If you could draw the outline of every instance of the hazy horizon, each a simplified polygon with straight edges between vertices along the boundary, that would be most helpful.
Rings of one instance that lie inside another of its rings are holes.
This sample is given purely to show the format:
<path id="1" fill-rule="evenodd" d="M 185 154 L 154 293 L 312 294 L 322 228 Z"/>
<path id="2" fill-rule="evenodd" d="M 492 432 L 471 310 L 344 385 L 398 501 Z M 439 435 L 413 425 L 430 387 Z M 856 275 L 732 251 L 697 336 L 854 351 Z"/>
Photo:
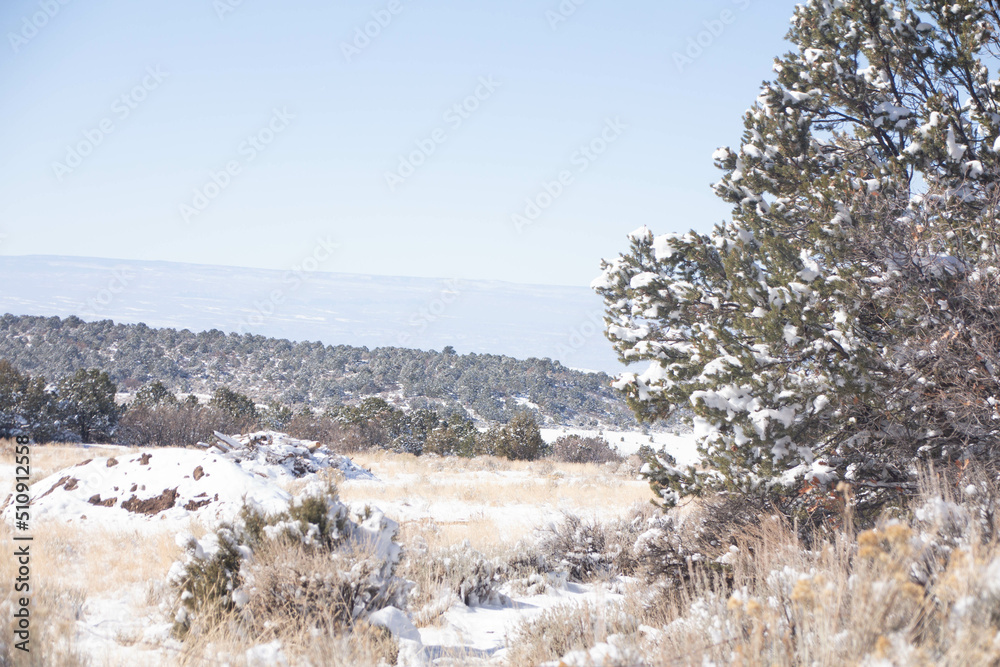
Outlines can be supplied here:
<path id="1" fill-rule="evenodd" d="M 359 347 L 398 347 L 440 351 L 447 345 L 459 352 L 506 355 L 518 358 L 551 358 L 570 368 L 617 373 L 623 369 L 603 333 L 603 309 L 600 297 L 587 287 L 532 285 L 492 280 L 398 277 L 324 271 L 323 247 L 317 243 L 312 259 L 286 271 L 170 262 L 48 256 L 0 257 L 0 314 L 65 317 L 75 315 L 86 321 L 111 319 L 117 323 L 144 323 L 151 327 L 248 333 L 299 341 L 319 341 L 331 345 L 344 344 Z"/>

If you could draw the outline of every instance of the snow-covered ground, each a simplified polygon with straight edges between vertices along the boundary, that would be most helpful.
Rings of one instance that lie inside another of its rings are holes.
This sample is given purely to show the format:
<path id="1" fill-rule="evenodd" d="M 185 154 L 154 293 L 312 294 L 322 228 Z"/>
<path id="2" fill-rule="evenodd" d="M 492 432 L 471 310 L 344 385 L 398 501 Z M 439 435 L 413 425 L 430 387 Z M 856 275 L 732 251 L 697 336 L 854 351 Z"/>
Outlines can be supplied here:
<path id="1" fill-rule="evenodd" d="M 337 470 L 348 479 L 374 479 L 374 475 L 316 443 L 294 439 L 275 433 L 264 432 L 243 437 L 240 449 L 221 441 L 209 449 L 151 448 L 143 453 L 117 454 L 113 448 L 102 450 L 109 455 L 95 457 L 53 474 L 32 485 L 31 514 L 34 521 L 54 520 L 133 530 L 163 529 L 178 530 L 194 517 L 210 525 L 234 521 L 246 499 L 267 513 L 276 513 L 287 507 L 291 495 L 283 488 L 292 480 L 325 469 Z M 3 518 L 9 522 L 14 518 L 9 496 L 0 507 Z"/>
<path id="2" fill-rule="evenodd" d="M 469 607 L 458 603 L 447 611 L 439 625 L 418 629 L 428 658 L 459 656 L 471 658 L 489 658 L 501 664 L 506 650 L 505 646 L 507 634 L 519 624 L 534 619 L 556 606 L 590 604 L 598 607 L 622 600 L 622 595 L 611 591 L 602 584 L 581 584 L 567 583 L 562 587 L 544 595 L 512 596 L 510 605 Z"/>
<path id="3" fill-rule="evenodd" d="M 555 466 L 547 462 L 519 463 L 490 460 L 423 457 L 419 459 L 379 455 L 357 459 L 376 474 L 377 480 L 351 480 L 340 483 L 341 496 L 353 503 L 371 503 L 400 523 L 438 530 L 451 529 L 447 534 L 463 536 L 476 546 L 498 542 L 512 544 L 518 539 L 531 536 L 534 530 L 559 522 L 567 511 L 589 520 L 609 520 L 623 516 L 636 505 L 653 498 L 646 481 L 618 473 L 613 466 Z M 457 602 L 432 626 L 418 629 L 429 657 L 461 656 L 467 659 L 484 658 L 502 665 L 506 637 L 512 628 L 556 606 L 591 604 L 599 606 L 620 600 L 622 596 L 602 584 L 583 585 L 563 582 L 542 595 L 519 596 L 504 588 L 511 601 L 510 605 L 469 607 Z M 691 437 L 654 434 L 653 447 L 663 446 L 680 459 L 693 460 Z M 649 436 L 638 433 L 603 431 L 604 438 L 614 437 L 627 454 L 650 442 Z M 563 434 L 598 435 L 598 431 L 575 429 L 544 429 L 543 438 L 550 443 Z"/>
<path id="4" fill-rule="evenodd" d="M 648 484 L 642 481 L 615 479 L 615 486 L 603 486 L 583 476 L 554 470 L 544 476 L 529 470 L 466 471 L 460 470 L 453 473 L 441 472 L 432 479 L 421 482 L 422 490 L 414 493 L 412 488 L 418 481 L 408 474 L 392 475 L 379 474 L 379 481 L 353 481 L 340 484 L 341 494 L 352 502 L 376 505 L 392 518 L 402 523 L 428 521 L 441 525 L 455 524 L 489 526 L 493 537 L 504 540 L 513 539 L 536 527 L 558 520 L 564 512 L 572 512 L 591 519 L 617 518 L 630 508 L 626 502 L 607 503 L 608 495 L 621 493 L 621 498 L 637 502 L 648 497 Z M 487 488 L 489 493 L 480 493 Z"/>
<path id="5" fill-rule="evenodd" d="M 221 522 L 233 520 L 245 500 L 270 513 L 286 509 L 294 493 L 326 471 L 336 476 L 341 499 L 352 508 L 376 507 L 404 527 L 400 537 L 405 551 L 408 525 L 436 531 L 458 544 L 467 539 L 473 543 L 511 544 L 571 512 L 590 519 L 616 518 L 652 497 L 646 483 L 612 466 L 555 465 L 549 462 L 516 463 L 492 459 L 462 459 L 371 454 L 350 461 L 315 443 L 266 432 L 238 438 L 224 437 L 209 449 L 150 448 L 139 451 L 113 447 L 91 448 L 85 454 L 94 457 L 58 470 L 32 484 L 32 526 L 37 531 L 54 531 L 58 545 L 88 538 L 121 543 L 151 562 L 144 565 L 151 575 L 89 591 L 77 615 L 74 645 L 94 664 L 169 664 L 182 645 L 169 635 L 172 622 L 165 604 L 151 602 L 156 593 L 170 595 L 163 581 L 170 558 L 176 559 L 174 536 L 195 529 L 203 535 Z M 458 656 L 464 661 L 502 664 L 506 639 L 511 628 L 557 605 L 590 603 L 599 606 L 621 599 L 614 583 L 585 585 L 558 580 L 541 595 L 520 595 L 505 589 L 509 604 L 468 606 L 456 600 L 432 625 L 416 629 L 423 661 Z M 653 434 L 652 446 L 664 445 L 680 461 L 692 460 L 690 438 Z M 605 431 L 603 435 L 627 453 L 650 441 L 650 435 Z M 280 656 L 280 646 L 250 648 L 250 656 Z M 65 566 L 85 579 L 87 564 L 77 557 Z M 570 433 L 594 436 L 598 432 L 548 429 L 546 440 Z M 13 509 L 7 497 L 0 512 L 8 526 L 13 521 Z M 98 547 L 78 545 L 65 547 L 77 555 Z M 6 464 L 0 472 L 8 479 L 13 473 Z"/>

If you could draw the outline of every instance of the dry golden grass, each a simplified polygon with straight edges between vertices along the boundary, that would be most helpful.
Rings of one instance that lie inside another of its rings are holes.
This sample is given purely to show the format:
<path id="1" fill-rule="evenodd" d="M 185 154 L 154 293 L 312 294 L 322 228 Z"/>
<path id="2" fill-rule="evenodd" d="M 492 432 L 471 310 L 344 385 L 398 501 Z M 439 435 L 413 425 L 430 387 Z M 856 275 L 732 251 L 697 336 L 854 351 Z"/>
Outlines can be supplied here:
<path id="1" fill-rule="evenodd" d="M 499 528 L 495 519 L 483 516 L 460 522 L 449 523 L 430 520 L 409 521 L 401 523 L 398 540 L 402 545 L 423 544 L 433 550 L 459 544 L 467 540 L 472 547 L 485 553 L 491 553 L 511 549 L 511 539 Z"/>
<path id="2" fill-rule="evenodd" d="M 181 552 L 174 542 L 174 534 L 167 532 L 150 532 L 124 531 L 92 526 L 78 526 L 49 520 L 36 525 L 33 532 L 35 548 L 38 554 L 35 563 L 36 570 L 47 584 L 66 585 L 74 582 L 84 587 L 88 595 L 101 595 L 115 592 L 134 585 L 160 581 L 171 564 L 180 557 Z"/>
<path id="3" fill-rule="evenodd" d="M 31 548 L 32 653 L 25 655 L 19 651 L 15 653 L 16 664 L 87 664 L 76 648 L 77 622 L 84 617 L 85 602 L 104 596 L 114 595 L 137 586 L 143 587 L 146 607 L 156 606 L 165 592 L 163 582 L 164 574 L 179 553 L 171 535 L 131 533 L 91 526 L 85 527 L 50 520 L 31 523 Z M 99 456 L 108 456 L 115 450 L 69 444 L 54 443 L 31 446 L 31 482 L 35 482 L 59 470 Z M 15 545 L 9 526 L 0 526 L 0 548 L 5 553 L 12 553 Z M 15 443 L 4 439 L 0 444 L 0 463 L 13 465 Z M 4 582 L 12 581 L 16 562 L 10 557 L 0 559 L 0 576 Z M 12 488 L 13 478 L 2 480 L 1 497 L 6 498 Z M 0 595 L 0 599 L 12 599 L 14 591 L 9 590 Z M 133 644 L 138 638 L 122 638 Z"/>
<path id="4" fill-rule="evenodd" d="M 357 623 L 349 633 L 325 633 L 294 623 L 295 619 L 277 618 L 283 629 L 280 636 L 283 654 L 291 665 L 322 665 L 326 667 L 375 667 L 394 663 L 397 653 L 396 643 L 386 630 L 361 622 Z M 249 648 L 260 643 L 257 639 L 234 630 L 237 626 L 235 618 L 228 620 L 223 615 L 221 623 L 197 635 L 186 638 L 181 650 L 171 655 L 168 664 L 178 667 L 203 667 L 207 665 L 229 665 L 233 667 L 243 667 L 248 664 L 246 653 Z M 258 659 L 254 665 L 263 664 Z"/>
<path id="5" fill-rule="evenodd" d="M 789 525 L 778 519 L 769 519 L 740 537 L 740 551 L 727 572 L 712 568 L 698 570 L 689 582 L 657 588 L 644 583 L 631 587 L 623 609 L 628 617 L 657 630 L 652 633 L 635 632 L 624 641 L 650 665 L 728 664 L 746 666 L 815 664 L 820 667 L 849 664 L 920 665 L 1000 665 L 1000 596 L 990 591 L 1000 566 L 1000 547 L 995 540 L 982 541 L 973 529 L 951 553 L 927 548 L 920 535 L 928 527 L 890 521 L 856 536 L 843 530 L 830 539 L 805 550 Z M 913 579 L 922 562 L 938 572 L 924 585 Z M 551 635 L 527 624 L 520 629 L 522 638 Z M 519 654 L 536 655 L 544 646 L 521 648 Z"/>
<path id="6" fill-rule="evenodd" d="M 492 457 L 463 458 L 459 457 L 422 457 L 379 451 L 353 454 L 354 462 L 371 470 L 383 483 L 355 481 L 339 484 L 340 495 L 345 501 L 366 502 L 382 507 L 391 516 L 392 503 L 421 507 L 441 503 L 453 503 L 472 510 L 470 518 L 457 521 L 423 519 L 402 522 L 402 543 L 419 534 L 431 547 L 443 547 L 469 540 L 473 547 L 485 552 L 515 542 L 538 526 L 536 517 L 518 511 L 518 507 L 530 506 L 555 511 L 567 510 L 583 515 L 623 515 L 634 505 L 648 502 L 654 498 L 648 484 L 617 473 L 614 468 L 593 464 L 557 463 L 545 460 L 532 462 L 514 461 Z"/>
<path id="7" fill-rule="evenodd" d="M 13 608 L 3 618 L 4 642 L 0 642 L 0 664 L 37 665 L 65 665 L 69 667 L 86 664 L 75 644 L 75 625 L 82 612 L 87 595 L 86 589 L 80 582 L 50 579 L 35 559 L 41 552 L 40 544 L 33 542 L 30 548 L 32 558 L 30 577 L 30 650 L 27 654 L 5 644 L 14 637 Z M 18 575 L 18 564 L 12 556 L 16 547 L 24 543 L 15 543 L 11 531 L 6 524 L 0 524 L 0 547 L 5 555 L 0 561 L 0 581 L 4 581 L 4 590 L 0 597 L 0 606 L 6 607 L 23 594 L 13 591 L 13 583 Z"/>
<path id="8" fill-rule="evenodd" d="M 167 571 L 180 554 L 170 533 L 121 532 L 97 527 L 73 526 L 50 520 L 34 524 L 31 531 L 32 637 L 32 662 L 14 664 L 88 665 L 75 646 L 77 635 L 88 630 L 78 630 L 77 622 L 84 619 L 87 604 L 103 598 L 118 599 L 127 594 L 136 618 L 158 615 L 158 605 L 173 595 L 163 580 Z M 141 643 L 143 627 L 118 632 L 116 639 L 123 647 Z M 0 528 L 0 548 L 11 554 L 15 545 L 7 525 Z M 2 558 L 0 572 L 3 582 L 13 579 L 13 558 Z M 122 664 L 109 658 L 107 664 Z"/>

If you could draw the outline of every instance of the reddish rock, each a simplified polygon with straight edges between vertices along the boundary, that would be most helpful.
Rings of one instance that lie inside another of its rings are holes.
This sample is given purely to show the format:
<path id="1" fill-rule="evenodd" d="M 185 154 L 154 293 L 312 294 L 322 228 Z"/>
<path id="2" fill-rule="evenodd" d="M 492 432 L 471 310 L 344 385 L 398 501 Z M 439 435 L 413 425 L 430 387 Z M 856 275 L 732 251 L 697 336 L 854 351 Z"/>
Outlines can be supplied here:
<path id="1" fill-rule="evenodd" d="M 148 515 L 154 515 L 173 507 L 178 496 L 176 488 L 174 489 L 166 489 L 158 496 L 143 500 L 138 499 L 134 494 L 129 500 L 123 502 L 121 506 L 128 511 L 136 513 L 140 513 Z"/>
<path id="2" fill-rule="evenodd" d="M 104 500 L 101 499 L 100 494 L 96 494 L 87 500 L 88 502 L 94 505 L 109 507 L 113 506 L 117 502 L 117 498 L 112 497 Z"/>

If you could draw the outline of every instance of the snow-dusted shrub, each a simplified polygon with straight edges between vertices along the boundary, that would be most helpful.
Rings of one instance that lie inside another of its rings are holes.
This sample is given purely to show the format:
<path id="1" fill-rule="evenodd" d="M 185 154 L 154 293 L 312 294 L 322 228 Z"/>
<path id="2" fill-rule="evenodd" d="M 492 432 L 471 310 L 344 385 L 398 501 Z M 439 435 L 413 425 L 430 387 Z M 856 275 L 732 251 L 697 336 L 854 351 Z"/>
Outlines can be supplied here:
<path id="1" fill-rule="evenodd" d="M 964 559 L 982 546 L 996 544 L 998 536 L 996 519 L 1000 510 L 1000 495 L 997 483 L 979 467 L 970 466 L 965 469 L 956 497 L 953 493 L 954 480 L 942 484 L 942 475 L 924 475 L 921 480 L 921 493 L 908 509 L 898 517 L 861 533 L 858 538 L 860 554 L 885 559 L 887 553 L 893 553 L 906 562 L 899 566 L 906 570 L 911 581 L 923 587 L 932 587 L 953 566 L 953 558 Z M 993 585 L 995 591 L 1000 592 L 1000 585 Z"/>
<path id="2" fill-rule="evenodd" d="M 639 574 L 648 582 L 663 586 L 672 586 L 698 576 L 722 572 L 727 579 L 731 576 L 729 557 L 753 539 L 763 520 L 773 520 L 776 515 L 767 512 L 766 508 L 752 498 L 731 494 L 719 494 L 700 498 L 697 506 L 681 519 L 669 514 L 648 517 L 643 525 L 645 529 L 636 539 L 633 547 Z"/>
<path id="3" fill-rule="evenodd" d="M 185 552 L 185 561 L 174 562 L 167 579 L 180 590 L 180 605 L 175 616 L 175 631 L 179 634 L 184 634 L 191 628 L 192 614 L 198 614 L 202 623 L 217 623 L 221 615 L 233 610 L 241 598 L 237 590 L 242 582 L 240 571 L 243 561 L 251 555 L 250 548 L 243 544 L 232 528 L 225 526 L 199 540 L 188 534 L 177 535 L 177 543 Z"/>
<path id="4" fill-rule="evenodd" d="M 607 576 L 613 573 L 613 563 L 624 550 L 619 543 L 608 549 L 608 536 L 604 526 L 598 522 L 585 520 L 574 514 L 566 513 L 560 523 L 552 523 L 543 531 L 537 544 L 548 563 L 555 568 L 566 571 L 571 579 L 578 582 Z"/>
<path id="5" fill-rule="evenodd" d="M 416 583 L 409 596 L 410 606 L 415 609 L 415 618 L 419 625 L 428 624 L 446 611 L 453 604 L 459 602 L 471 607 L 483 605 L 500 606 L 509 604 L 510 600 L 500 589 L 516 571 L 500 556 L 490 557 L 475 549 L 467 541 L 447 548 L 431 549 L 417 545 L 409 547 L 400 569 L 401 574 Z"/>
<path id="6" fill-rule="evenodd" d="M 707 561 L 696 545 L 689 543 L 672 518 L 666 517 L 649 526 L 636 538 L 633 547 L 636 559 L 640 563 L 639 572 L 646 581 L 671 585 L 687 579 L 692 571 L 692 565 Z"/>
<path id="7" fill-rule="evenodd" d="M 745 129 L 738 149 L 720 148 L 713 156 L 723 176 L 713 189 L 732 209 L 731 219 L 709 232 L 655 234 L 644 226 L 630 234 L 631 250 L 606 264 L 593 285 L 606 301 L 606 332 L 624 363 L 648 363 L 648 367 L 621 374 L 615 384 L 641 419 L 659 420 L 690 407 L 704 467 L 683 469 L 664 460 L 646 472 L 664 505 L 709 488 L 773 494 L 803 518 L 824 502 L 839 480 L 882 491 L 877 497 L 913 488 L 914 461 L 996 460 L 1000 454 L 1000 232 L 997 182 L 1000 176 L 1000 89 L 994 76 L 1000 37 L 1000 12 L 996 1 L 896 0 L 810 0 L 796 7 L 787 38 L 791 43 L 744 118 Z"/>
<path id="8" fill-rule="evenodd" d="M 549 561 L 536 541 L 529 538 L 519 541 L 505 559 L 507 570 L 510 576 L 508 587 L 512 593 L 525 595 L 546 593 L 554 589 L 564 588 L 568 578 L 568 573 L 554 568 Z"/>
<path id="9" fill-rule="evenodd" d="M 536 546 L 548 568 L 567 572 L 572 581 L 580 582 L 613 577 L 617 575 L 635 573 L 638 565 L 633 547 L 636 539 L 642 531 L 643 520 L 639 517 L 605 523 L 585 520 L 572 513 L 564 513 L 562 522 L 551 524 L 541 531 Z"/>
<path id="10" fill-rule="evenodd" d="M 638 622 L 617 605 L 593 605 L 584 603 L 563 605 L 547 610 L 534 619 L 521 623 L 507 637 L 506 663 L 511 667 L 535 667 L 547 661 L 557 660 L 571 651 L 589 649 L 615 635 L 636 633 Z M 608 661 L 609 667 L 630 667 L 639 663 Z"/>
<path id="11" fill-rule="evenodd" d="M 495 606 L 509 604 L 509 598 L 498 590 L 504 579 L 507 569 L 505 564 L 494 559 L 488 559 L 480 554 L 471 554 L 463 548 L 452 549 L 453 556 L 445 556 L 441 562 L 444 572 L 441 574 L 451 582 L 453 590 L 461 601 L 468 606 L 491 605 Z"/>
<path id="12" fill-rule="evenodd" d="M 1000 659 L 1000 643 L 994 641 L 1000 631 L 1000 542 L 981 530 L 985 491 L 978 475 L 974 474 L 959 497 L 949 497 L 950 484 L 925 484 L 909 506 L 860 533 L 842 526 L 818 536 L 806 548 L 791 523 L 772 515 L 744 528 L 730 548 L 693 569 L 693 576 L 634 587 L 627 602 L 643 623 L 639 645 L 645 656 L 681 656 L 683 664 L 729 664 L 735 655 L 750 657 L 749 663 L 782 665 L 825 664 L 835 655 L 837 664 L 888 665 L 933 664 L 997 664 Z M 688 516 L 679 527 L 681 535 L 694 517 Z"/>
<path id="13" fill-rule="evenodd" d="M 386 607 L 404 607 L 408 584 L 403 579 L 385 574 L 385 563 L 366 546 L 355 544 L 346 545 L 331 552 L 324 549 L 311 548 L 302 542 L 269 540 L 256 551 L 253 559 L 246 563 L 242 569 L 245 602 L 242 607 L 248 618 L 253 619 L 255 631 L 266 637 L 283 635 L 303 627 L 315 628 L 330 632 L 342 631 L 373 612 Z"/>
<path id="14" fill-rule="evenodd" d="M 185 550 L 185 558 L 173 565 L 167 579 L 179 590 L 179 606 L 175 617 L 177 633 L 184 635 L 194 627 L 208 628 L 226 618 L 234 619 L 257 632 L 277 633 L 292 619 L 327 628 L 344 627 L 385 606 L 404 606 L 407 583 L 393 574 L 401 552 L 394 540 L 398 526 L 378 511 L 367 508 L 357 516 L 338 500 L 334 485 L 315 482 L 294 498 L 285 512 L 266 516 L 254 507 L 244 507 L 239 520 L 199 540 L 188 534 L 179 535 L 176 542 Z"/>
<path id="15" fill-rule="evenodd" d="M 921 489 L 924 497 L 945 498 L 964 507 L 968 515 L 969 520 L 963 533 L 966 541 L 977 539 L 983 543 L 1000 540 L 1000 478 L 987 467 L 973 464 L 964 466 L 960 475 L 937 473 L 939 477 L 928 475 L 921 480 Z M 926 522 L 930 515 L 926 510 L 917 515 L 917 521 Z M 944 476 L 948 483 L 944 484 L 939 483 L 940 476 Z M 954 522 L 949 522 L 952 527 L 956 528 Z"/>
<path id="16" fill-rule="evenodd" d="M 705 568 L 718 570 L 720 565 L 717 560 L 746 539 L 767 513 L 761 505 L 739 495 L 722 494 L 704 498 L 682 520 L 659 511 L 651 504 L 639 505 L 623 518 L 603 522 L 586 520 L 569 513 L 564 514 L 562 521 L 551 524 L 539 532 L 534 547 L 534 570 L 541 572 L 565 572 L 571 581 L 580 582 L 611 578 L 621 575 L 642 577 L 646 582 L 672 584 L 689 579 L 694 572 Z"/>
<path id="17" fill-rule="evenodd" d="M 550 457 L 557 461 L 571 463 L 600 463 L 619 462 L 623 460 L 620 454 L 602 437 L 584 437 L 577 435 L 560 436 L 550 447 Z"/>

